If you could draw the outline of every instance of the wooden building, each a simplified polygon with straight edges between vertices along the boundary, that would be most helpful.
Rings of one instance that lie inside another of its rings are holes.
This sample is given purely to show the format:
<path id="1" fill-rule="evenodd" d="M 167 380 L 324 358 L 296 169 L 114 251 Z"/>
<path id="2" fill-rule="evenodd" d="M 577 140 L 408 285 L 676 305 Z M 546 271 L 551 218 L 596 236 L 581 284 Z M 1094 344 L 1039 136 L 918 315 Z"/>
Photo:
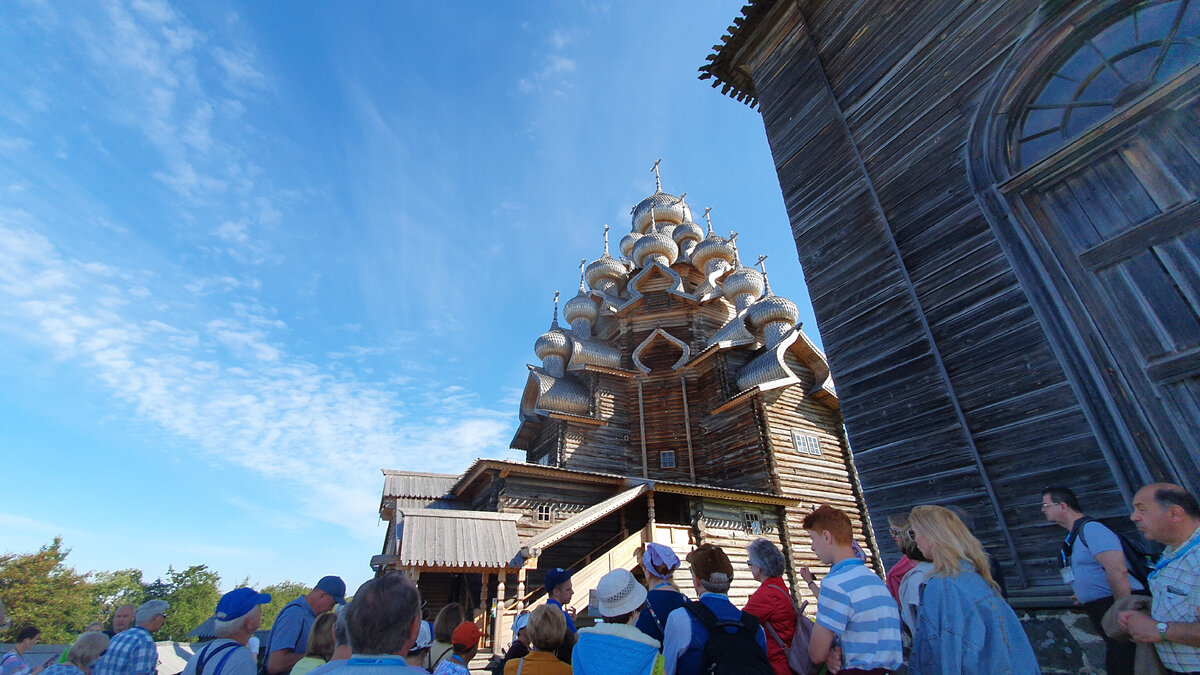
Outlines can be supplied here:
<path id="1" fill-rule="evenodd" d="M 867 504 L 881 533 L 885 516 L 924 502 L 961 504 L 968 510 L 984 543 L 1001 556 L 1018 602 L 1045 603 L 1061 592 L 1056 556 L 1062 536 L 1039 512 L 1039 488 L 1054 482 L 1074 486 L 1088 511 L 1126 529 L 1131 492 L 1150 480 L 1172 480 L 1200 493 L 1200 64 L 1200 0 L 787 1 L 761 0 L 745 6 L 700 74 L 761 113 L 825 348 L 834 374 Z"/>
<path id="2" fill-rule="evenodd" d="M 797 326 L 797 306 L 771 292 L 765 272 L 742 265 L 733 233 L 728 239 L 696 224 L 684 199 L 664 193 L 660 188 L 633 209 L 632 230 L 622 239 L 620 259 L 610 255 L 606 227 L 604 255 L 581 267 L 580 291 L 562 306 L 566 328 L 558 324 L 557 295 L 552 325 L 533 345 L 541 365 L 531 365 L 512 447 L 526 452 L 526 462 L 480 459 L 458 476 L 387 470 L 380 517 L 388 523 L 383 549 L 371 562 L 378 570 L 403 569 L 415 576 L 432 612 L 455 600 L 475 610 L 496 650 L 508 643 L 507 629 L 516 613 L 544 599 L 542 584 L 546 570 L 561 566 L 574 571 L 575 609 L 586 624 L 589 593 L 601 575 L 617 567 L 636 569 L 638 550 L 649 540 L 673 546 L 681 558 L 704 541 L 722 545 L 735 564 L 732 600 L 741 605 L 756 587 L 748 571 L 745 546 L 756 537 L 767 537 L 789 553 L 788 575 L 794 589 L 798 564 L 820 568 L 800 523 L 816 503 L 833 503 L 851 514 L 864 549 L 875 549 L 851 462 L 838 403 L 825 358 Z M 691 594 L 686 563 L 677 580 Z"/>

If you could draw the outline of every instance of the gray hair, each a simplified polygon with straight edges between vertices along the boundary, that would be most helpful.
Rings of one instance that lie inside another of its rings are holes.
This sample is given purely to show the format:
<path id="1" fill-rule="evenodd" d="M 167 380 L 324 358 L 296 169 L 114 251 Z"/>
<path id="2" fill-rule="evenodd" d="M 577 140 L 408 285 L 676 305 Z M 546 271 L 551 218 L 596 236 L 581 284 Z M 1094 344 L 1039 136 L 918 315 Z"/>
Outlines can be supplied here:
<path id="1" fill-rule="evenodd" d="M 81 634 L 70 648 L 67 654 L 67 661 L 85 671 L 98 660 L 109 644 L 109 637 L 102 632 L 90 631 Z"/>
<path id="2" fill-rule="evenodd" d="M 135 615 L 135 620 L 136 624 L 140 625 L 149 623 L 154 617 L 161 614 L 164 615 L 171 605 L 166 600 L 150 600 L 140 605 L 137 609 Z"/>
<path id="3" fill-rule="evenodd" d="M 749 563 L 760 568 L 767 577 L 781 577 L 785 570 L 786 563 L 783 553 L 771 542 L 763 538 L 757 538 L 747 548 Z"/>
<path id="4" fill-rule="evenodd" d="M 396 654 L 410 646 L 414 624 L 419 618 L 421 599 L 417 588 L 403 573 L 390 573 L 368 581 L 358 588 L 345 612 L 345 621 L 354 650 L 363 654 Z"/>
<path id="5" fill-rule="evenodd" d="M 261 611 L 260 606 L 256 606 L 249 612 L 237 618 L 226 620 L 214 619 L 214 633 L 219 638 L 227 638 L 232 636 L 238 632 L 243 626 L 246 620 L 253 615 L 256 610 Z"/>
<path id="6" fill-rule="evenodd" d="M 726 574 L 715 572 L 710 574 L 709 579 L 700 579 L 701 586 L 708 592 L 720 594 L 727 594 L 731 585 L 731 580 Z"/>
<path id="7" fill-rule="evenodd" d="M 342 611 L 337 614 L 337 618 L 335 622 L 333 632 L 334 636 L 335 648 L 338 646 L 350 646 L 351 644 L 348 629 L 346 623 L 346 612 Z"/>

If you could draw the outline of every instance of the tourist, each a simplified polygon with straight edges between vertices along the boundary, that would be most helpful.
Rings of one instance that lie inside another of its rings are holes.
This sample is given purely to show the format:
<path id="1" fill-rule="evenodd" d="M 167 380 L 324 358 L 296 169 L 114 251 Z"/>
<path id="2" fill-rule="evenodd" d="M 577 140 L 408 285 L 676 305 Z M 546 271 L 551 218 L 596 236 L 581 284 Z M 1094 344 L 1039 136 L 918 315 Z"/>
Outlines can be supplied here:
<path id="1" fill-rule="evenodd" d="M 882 580 L 854 553 L 852 523 L 844 512 L 825 503 L 803 518 L 803 526 L 810 538 L 813 552 L 830 570 L 820 583 L 816 620 L 809 646 L 809 657 L 814 664 L 828 663 L 836 639 L 841 648 L 841 673 L 889 672 L 901 667 L 903 658 L 898 607 Z"/>
<path id="2" fill-rule="evenodd" d="M 66 652 L 66 659 L 63 663 L 52 666 L 42 671 L 42 675 L 90 675 L 93 666 L 109 645 L 110 639 L 102 630 L 96 631 L 89 630 L 80 635 Z"/>
<path id="3" fill-rule="evenodd" d="M 932 562 L 922 554 L 915 542 L 911 539 L 905 530 L 903 555 L 913 563 L 911 568 L 904 576 L 899 585 L 899 602 L 901 622 L 903 649 L 906 660 L 911 653 L 913 640 L 917 627 L 921 597 L 928 575 L 933 569 Z"/>
<path id="4" fill-rule="evenodd" d="M 408 652 L 405 657 L 406 664 L 419 667 L 423 669 L 429 658 L 429 653 L 432 643 L 432 629 L 430 623 L 425 620 L 423 612 L 417 639 L 413 646 Z"/>
<path id="5" fill-rule="evenodd" d="M 1002 598 L 1007 599 L 1008 595 L 1004 571 L 994 550 L 980 543 L 985 554 L 992 579 L 998 588 Z M 958 517 L 970 533 L 974 536 L 974 520 L 964 508 L 956 505 L 945 507 Z"/>
<path id="6" fill-rule="evenodd" d="M 134 622 L 136 607 L 132 604 L 122 604 L 114 613 L 111 620 L 111 627 L 108 635 L 110 638 L 132 627 Z"/>
<path id="7" fill-rule="evenodd" d="M 646 609 L 639 617 L 636 624 L 637 628 L 650 637 L 661 643 L 666 621 L 671 612 L 686 604 L 688 600 L 679 590 L 672 579 L 674 571 L 680 566 L 680 560 L 673 550 L 667 546 L 651 542 L 646 545 L 641 557 L 641 564 L 648 589 Z"/>
<path id="8" fill-rule="evenodd" d="M 523 611 L 514 619 L 513 628 L 513 640 L 500 662 L 498 671 L 502 673 L 509 660 L 518 659 L 530 654 L 532 643 L 528 627 L 530 616 L 530 611 Z"/>
<path id="9" fill-rule="evenodd" d="M 327 671 L 333 670 L 338 668 L 352 657 L 352 649 L 349 642 L 349 636 L 345 621 L 346 614 L 344 610 L 335 614 L 336 618 L 333 625 L 334 647 L 333 654 L 330 658 L 328 663 L 318 666 L 309 672 L 308 675 L 321 675 Z"/>
<path id="10" fill-rule="evenodd" d="M 1030 644 L 1014 612 L 1000 595 L 998 586 L 991 576 L 986 553 L 959 517 L 949 510 L 939 506 L 918 506 L 910 512 L 911 536 L 921 551 L 933 564 L 921 599 L 914 644 L 909 666 L 911 675 L 928 675 L 944 673 L 1041 673 Z"/>
<path id="11" fill-rule="evenodd" d="M 353 648 L 353 654 L 349 660 L 332 662 L 309 672 L 313 675 L 320 670 L 322 675 L 429 675 L 424 669 L 407 664 L 404 657 L 415 643 L 420 630 L 420 595 L 415 585 L 402 573 L 394 572 L 369 580 L 358 588 L 351 603 L 343 610 L 349 641 Z"/>
<path id="12" fill-rule="evenodd" d="M 574 595 L 574 591 L 571 579 L 572 573 L 562 568 L 556 568 L 547 572 L 544 583 L 544 587 L 548 596 L 547 604 L 559 608 L 563 613 L 566 625 L 566 631 L 557 651 L 558 659 L 570 664 L 577 629 L 573 619 L 573 610 L 568 610 L 567 607 Z"/>
<path id="13" fill-rule="evenodd" d="M 716 626 L 717 621 L 741 623 L 740 628 L 726 628 L 727 632 L 745 639 L 739 646 L 739 660 L 745 672 L 774 672 L 767 659 L 765 633 L 754 616 L 740 611 L 728 600 L 727 593 L 734 577 L 734 571 L 728 557 L 720 547 L 712 544 L 702 544 L 685 557 L 690 565 L 693 584 L 699 600 L 675 610 L 669 615 L 664 631 L 663 653 L 666 674 L 697 675 L 715 664 L 705 664 L 705 647 L 711 636 L 708 626 Z M 748 631 L 753 639 L 745 635 Z"/>
<path id="14" fill-rule="evenodd" d="M 1142 488 L 1134 495 L 1132 519 L 1147 539 L 1164 544 L 1166 548 L 1149 576 L 1149 584 L 1152 597 L 1150 616 L 1133 611 L 1120 612 L 1119 623 L 1136 642 L 1154 644 L 1163 667 L 1175 673 L 1200 673 L 1200 505 L 1195 497 L 1178 485 L 1156 482 Z"/>
<path id="15" fill-rule="evenodd" d="M 1106 672 L 1112 675 L 1125 675 L 1133 673 L 1136 645 L 1128 641 L 1118 641 L 1108 636 L 1102 627 L 1102 619 L 1114 602 L 1128 596 L 1133 592 L 1144 591 L 1144 585 L 1129 573 L 1122 543 L 1119 536 L 1109 528 L 1085 515 L 1073 491 L 1063 485 L 1044 488 L 1041 495 L 1041 509 L 1045 518 L 1068 531 L 1060 552 L 1062 582 L 1071 585 L 1076 602 L 1081 605 L 1106 645 Z"/>
<path id="16" fill-rule="evenodd" d="M 437 615 L 433 625 L 433 637 L 426 669 L 432 672 L 444 658 L 453 653 L 452 633 L 466 618 L 462 606 L 458 603 L 452 602 L 443 607 Z"/>
<path id="17" fill-rule="evenodd" d="M 627 569 L 616 569 L 606 574 L 599 580 L 596 590 L 596 600 L 603 622 L 589 628 L 580 629 L 577 642 L 573 650 L 572 669 L 576 675 L 645 675 L 663 670 L 663 658 L 660 652 L 660 643 L 635 627 L 641 608 L 647 603 L 647 591 Z"/>
<path id="18" fill-rule="evenodd" d="M 343 580 L 336 576 L 324 576 L 317 584 L 312 591 L 288 603 L 278 614 L 273 625 L 268 642 L 267 671 L 269 675 L 287 675 L 296 663 L 302 659 L 307 646 L 309 632 L 318 615 L 331 611 L 336 604 L 344 604 L 346 587 Z"/>
<path id="19" fill-rule="evenodd" d="M 330 612 L 318 616 L 310 629 L 304 657 L 293 666 L 291 675 L 304 675 L 314 669 L 329 662 L 335 649 L 334 628 L 338 617 Z"/>
<path id="20" fill-rule="evenodd" d="M 759 537 L 746 548 L 752 577 L 761 584 L 751 596 L 742 610 L 757 618 L 768 635 L 766 644 L 768 659 L 777 675 L 791 675 L 791 670 L 788 664 L 787 651 L 791 645 L 796 626 L 796 609 L 782 578 L 786 565 L 783 553 L 772 542 Z"/>
<path id="21" fill-rule="evenodd" d="M 532 652 L 523 657 L 513 659 L 507 662 L 503 671 L 505 675 L 570 675 L 573 667 L 557 657 L 556 652 L 560 647 L 565 635 L 569 634 L 564 613 L 547 603 L 535 608 L 530 614 L 527 628 L 533 648 Z"/>
<path id="22" fill-rule="evenodd" d="M 41 630 L 33 626 L 26 626 L 18 631 L 13 649 L 0 660 L 0 675 L 36 675 L 44 670 L 47 663 L 32 663 L 29 659 L 28 652 L 39 642 Z"/>
<path id="23" fill-rule="evenodd" d="M 888 517 L 889 534 L 901 554 L 896 564 L 889 568 L 885 577 L 885 585 L 895 600 L 900 604 L 899 589 L 901 581 L 904 577 L 913 567 L 913 560 L 904 554 L 908 540 L 907 532 L 910 528 L 907 514 L 894 514 Z"/>
<path id="24" fill-rule="evenodd" d="M 481 631 L 475 623 L 470 621 L 464 621 L 453 630 L 451 639 L 454 652 L 444 659 L 434 671 L 434 675 L 470 675 L 470 663 L 477 653 Z"/>
<path id="25" fill-rule="evenodd" d="M 262 606 L 272 600 L 270 594 L 260 593 L 250 588 L 242 587 L 224 594 L 219 600 L 213 617 L 216 639 L 207 643 L 194 654 L 183 671 L 181 675 L 254 675 L 257 671 L 257 657 L 248 646 L 250 637 L 260 628 L 262 616 Z"/>
<path id="26" fill-rule="evenodd" d="M 158 655 L 153 634 L 163 627 L 170 604 L 163 600 L 150 600 L 140 605 L 135 612 L 135 626 L 112 637 L 105 653 L 93 666 L 94 675 L 157 675 Z"/>

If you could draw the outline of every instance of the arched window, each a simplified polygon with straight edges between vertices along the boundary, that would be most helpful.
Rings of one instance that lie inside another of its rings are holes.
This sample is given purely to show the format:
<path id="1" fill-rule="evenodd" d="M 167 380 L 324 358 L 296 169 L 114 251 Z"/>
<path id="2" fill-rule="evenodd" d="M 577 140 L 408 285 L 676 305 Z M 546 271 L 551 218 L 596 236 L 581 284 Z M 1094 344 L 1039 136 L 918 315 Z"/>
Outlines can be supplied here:
<path id="1" fill-rule="evenodd" d="M 1014 170 L 1021 170 L 1044 158 L 1081 133 L 1160 84 L 1169 80 L 1200 60 L 1200 0 L 1149 0 L 1136 3 L 1121 3 L 1078 31 L 1066 49 L 1060 48 L 1061 57 L 1050 64 L 1050 74 L 1033 89 L 1020 114 L 1013 116 L 1014 123 L 1011 162 Z"/>

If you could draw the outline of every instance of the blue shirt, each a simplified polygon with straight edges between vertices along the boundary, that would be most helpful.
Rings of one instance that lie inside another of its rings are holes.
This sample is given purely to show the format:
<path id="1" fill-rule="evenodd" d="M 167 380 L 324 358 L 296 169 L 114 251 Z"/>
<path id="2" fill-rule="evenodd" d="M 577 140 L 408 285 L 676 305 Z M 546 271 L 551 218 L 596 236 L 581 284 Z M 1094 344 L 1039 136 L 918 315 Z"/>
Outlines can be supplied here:
<path id="1" fill-rule="evenodd" d="M 709 633 L 703 624 L 689 613 L 685 607 L 681 607 L 670 614 L 665 627 L 663 645 L 664 669 L 666 675 L 697 675 L 701 672 L 703 651 L 709 637 Z M 728 599 L 727 595 L 705 592 L 699 601 L 709 608 L 719 620 L 739 620 L 742 613 Z M 766 656 L 766 640 L 764 631 L 760 625 L 755 640 Z"/>
<path id="2" fill-rule="evenodd" d="M 676 590 L 669 584 L 664 582 L 648 592 L 646 602 L 646 608 L 641 612 L 635 626 L 648 636 L 661 642 L 664 635 L 664 629 L 669 616 L 672 612 L 686 604 L 688 600 L 683 594 Z"/>
<path id="3" fill-rule="evenodd" d="M 577 628 L 571 616 L 566 612 L 561 603 L 553 599 L 547 600 L 547 604 L 555 606 L 562 610 L 569 630 L 572 634 L 577 633 Z"/>
<path id="4" fill-rule="evenodd" d="M 104 654 L 92 668 L 93 675 L 157 675 L 158 654 L 154 639 L 150 632 L 142 626 L 138 625 L 113 636 Z"/>
<path id="5" fill-rule="evenodd" d="M 273 625 L 268 643 L 267 655 L 280 650 L 289 650 L 302 655 L 306 652 L 309 631 L 316 618 L 315 614 L 304 596 L 300 596 L 285 606 L 277 616 Z"/>
<path id="6" fill-rule="evenodd" d="M 1080 529 L 1081 534 L 1071 545 L 1070 567 L 1074 576 L 1071 588 L 1080 604 L 1114 596 L 1103 568 L 1095 558 L 1095 554 L 1111 551 L 1115 551 L 1124 555 L 1119 536 L 1098 521 L 1088 521 Z M 1144 586 L 1130 574 L 1129 579 L 1131 590 L 1143 590 Z M 1066 541 L 1071 542 L 1072 536 L 1068 533 Z"/>
<path id="7" fill-rule="evenodd" d="M 902 665 L 903 659 L 899 612 L 896 600 L 892 597 L 883 580 L 872 571 L 859 558 L 849 558 L 835 563 L 820 584 L 816 622 L 840 637 L 843 654 L 843 667 L 867 670 L 878 669 L 895 670 Z"/>

